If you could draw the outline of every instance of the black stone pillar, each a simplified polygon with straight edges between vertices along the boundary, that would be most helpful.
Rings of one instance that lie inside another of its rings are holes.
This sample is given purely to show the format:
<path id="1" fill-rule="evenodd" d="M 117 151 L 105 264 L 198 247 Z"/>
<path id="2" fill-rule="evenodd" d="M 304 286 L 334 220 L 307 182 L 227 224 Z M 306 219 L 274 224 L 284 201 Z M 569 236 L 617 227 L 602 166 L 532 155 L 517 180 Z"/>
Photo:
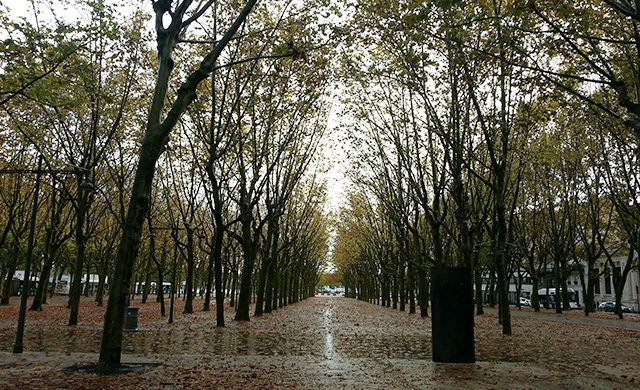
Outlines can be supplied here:
<path id="1" fill-rule="evenodd" d="M 432 356 L 434 362 L 459 363 L 475 363 L 473 304 L 473 296 L 471 272 L 469 268 L 459 267 L 432 267 L 431 272 L 431 285 L 432 291 L 431 296 L 432 318 Z"/>

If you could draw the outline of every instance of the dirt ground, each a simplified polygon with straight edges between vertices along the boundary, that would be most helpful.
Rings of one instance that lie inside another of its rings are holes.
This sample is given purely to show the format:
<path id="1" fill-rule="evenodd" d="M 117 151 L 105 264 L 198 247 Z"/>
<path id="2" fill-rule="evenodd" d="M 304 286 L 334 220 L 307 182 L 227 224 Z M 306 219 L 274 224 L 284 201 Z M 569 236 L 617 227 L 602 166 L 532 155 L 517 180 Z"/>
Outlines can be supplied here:
<path id="1" fill-rule="evenodd" d="M 104 310 L 90 300 L 82 301 L 79 326 L 67 327 L 68 314 L 63 297 L 56 297 L 45 306 L 44 312 L 28 312 L 23 354 L 12 354 L 19 301 L 15 299 L 10 306 L 0 307 L 0 389 L 203 389 L 517 389 L 619 389 L 640 388 L 640 319 L 636 313 L 619 320 L 612 313 L 596 313 L 586 318 L 579 312 L 568 312 L 558 315 L 552 312 L 534 313 L 529 309 L 513 310 L 513 336 L 503 336 L 493 308 L 484 315 L 475 317 L 476 364 L 444 364 L 431 362 L 431 321 L 416 315 L 341 297 L 315 297 L 244 323 L 233 321 L 233 308 L 226 308 L 226 328 L 215 328 L 215 312 L 201 312 L 202 300 L 195 301 L 193 314 L 182 314 L 183 301 L 177 300 L 173 324 L 159 315 L 159 303 L 132 303 L 140 309 L 137 332 L 125 332 L 123 360 L 125 368 L 121 374 L 104 376 L 91 372 L 97 358 Z"/>

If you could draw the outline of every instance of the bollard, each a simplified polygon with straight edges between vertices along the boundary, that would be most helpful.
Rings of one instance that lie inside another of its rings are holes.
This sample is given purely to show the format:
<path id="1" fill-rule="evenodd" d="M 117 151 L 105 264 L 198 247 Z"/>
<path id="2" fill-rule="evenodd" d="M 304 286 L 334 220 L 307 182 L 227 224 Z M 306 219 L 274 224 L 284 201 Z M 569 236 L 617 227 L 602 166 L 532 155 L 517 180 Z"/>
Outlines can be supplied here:
<path id="1" fill-rule="evenodd" d="M 125 314 L 125 319 L 124 324 L 123 331 L 137 331 L 137 324 L 139 307 L 127 307 Z"/>

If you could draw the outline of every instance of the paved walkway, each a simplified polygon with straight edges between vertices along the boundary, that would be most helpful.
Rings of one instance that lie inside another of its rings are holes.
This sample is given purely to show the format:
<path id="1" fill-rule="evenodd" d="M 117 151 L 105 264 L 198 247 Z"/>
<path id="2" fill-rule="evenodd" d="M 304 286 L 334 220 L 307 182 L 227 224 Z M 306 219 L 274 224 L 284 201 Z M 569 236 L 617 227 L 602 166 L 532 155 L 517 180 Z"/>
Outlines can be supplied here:
<path id="1" fill-rule="evenodd" d="M 502 336 L 495 317 L 492 313 L 476 318 L 476 350 L 478 362 L 474 364 L 440 364 L 431 362 L 431 324 L 429 319 L 351 299 L 333 298 L 311 298 L 246 323 L 230 321 L 225 329 L 215 328 L 211 314 L 198 314 L 194 317 L 182 317 L 171 326 L 164 323 L 139 324 L 140 332 L 126 334 L 123 361 L 133 371 L 126 375 L 96 377 L 89 369 L 98 357 L 88 342 L 61 344 L 42 343 L 42 352 L 27 352 L 21 355 L 0 353 L 0 388 L 19 388 L 164 389 L 168 388 L 259 389 L 509 389 L 575 389 L 579 388 L 616 389 L 636 388 L 640 382 L 640 351 L 637 332 L 607 325 L 602 326 L 594 319 L 583 319 L 514 311 L 514 336 Z M 82 339 L 83 328 L 78 327 L 73 339 Z M 53 337 L 54 331 L 45 329 L 42 337 Z"/>

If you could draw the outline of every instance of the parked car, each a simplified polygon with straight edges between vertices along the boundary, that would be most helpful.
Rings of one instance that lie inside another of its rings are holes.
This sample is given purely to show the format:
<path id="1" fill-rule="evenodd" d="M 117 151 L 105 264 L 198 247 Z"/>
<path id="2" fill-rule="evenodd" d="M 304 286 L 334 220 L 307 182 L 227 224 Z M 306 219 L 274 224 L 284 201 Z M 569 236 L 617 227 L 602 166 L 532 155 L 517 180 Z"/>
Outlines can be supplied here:
<path id="1" fill-rule="evenodd" d="M 614 312 L 615 306 L 615 302 L 609 301 L 601 303 L 598 307 L 598 310 L 601 311 L 610 312 Z M 624 305 L 621 305 L 621 308 L 622 312 L 632 313 L 632 309 Z"/>
<path id="2" fill-rule="evenodd" d="M 520 305 L 523 306 L 531 307 L 531 303 L 530 299 L 528 299 L 524 297 L 520 297 Z"/>

